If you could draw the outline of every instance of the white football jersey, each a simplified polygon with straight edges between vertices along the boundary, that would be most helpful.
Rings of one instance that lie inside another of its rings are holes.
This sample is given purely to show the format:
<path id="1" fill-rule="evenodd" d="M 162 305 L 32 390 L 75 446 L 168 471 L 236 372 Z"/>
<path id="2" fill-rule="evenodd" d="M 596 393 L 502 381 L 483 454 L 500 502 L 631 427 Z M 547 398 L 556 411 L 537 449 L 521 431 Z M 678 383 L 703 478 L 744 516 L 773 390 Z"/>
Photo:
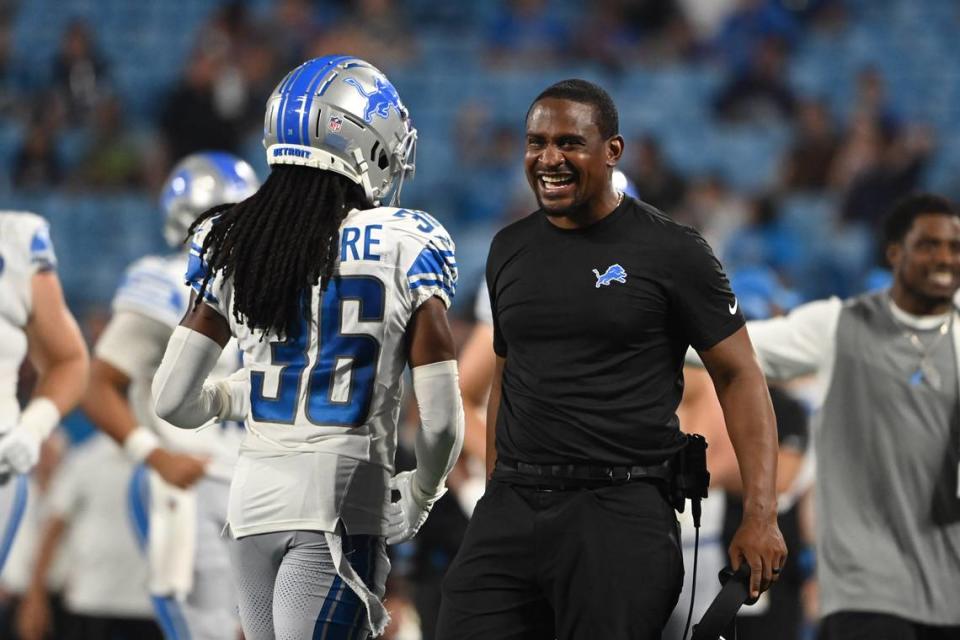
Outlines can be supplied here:
<path id="1" fill-rule="evenodd" d="M 170 329 L 164 340 L 151 351 L 162 354 L 167 340 L 186 312 L 189 304 L 191 290 L 182 277 L 187 264 L 188 255 L 184 252 L 165 256 L 146 256 L 133 263 L 125 272 L 112 303 L 113 313 L 128 312 L 136 313 L 161 323 Z M 158 433 L 165 447 L 181 452 L 211 456 L 215 463 L 231 467 L 237 457 L 243 429 L 236 423 L 218 424 L 196 430 L 179 429 L 156 416 L 151 390 L 152 381 L 160 360 L 137 372 L 127 372 L 131 377 L 129 397 L 133 411 L 139 422 L 152 428 Z M 235 341 L 231 341 L 224 350 L 211 376 L 213 380 L 227 377 L 242 366 L 242 357 Z M 111 354 L 102 350 L 98 344 L 97 356 L 113 364 Z M 157 336 L 143 336 L 144 339 L 157 340 Z"/>
<path id="2" fill-rule="evenodd" d="M 0 213 L 0 434 L 12 428 L 19 418 L 19 408 L 16 398 L 17 376 L 21 364 L 27 353 L 27 338 L 24 330 L 32 312 L 32 294 L 31 279 L 34 274 L 41 271 L 55 269 L 56 259 L 50 238 L 48 225 L 42 217 L 31 213 L 4 211 Z"/>
<path id="3" fill-rule="evenodd" d="M 226 318 L 243 351 L 249 377 L 251 413 L 231 493 L 230 524 L 236 536 L 300 528 L 333 531 L 339 518 L 351 533 L 379 533 L 382 508 L 387 496 L 386 483 L 393 473 L 402 388 L 402 373 L 407 363 L 405 333 L 414 310 L 435 295 L 449 308 L 455 292 L 457 273 L 453 243 L 443 226 L 425 212 L 384 207 L 349 213 L 340 227 L 340 261 L 325 291 L 314 285 L 308 299 L 310 322 L 305 321 L 298 336 L 285 339 L 270 334 L 264 340 L 233 316 L 232 281 L 217 274 L 207 285 L 204 301 Z M 192 244 L 188 280 L 198 292 L 209 269 L 199 256 L 209 223 L 199 230 Z"/>

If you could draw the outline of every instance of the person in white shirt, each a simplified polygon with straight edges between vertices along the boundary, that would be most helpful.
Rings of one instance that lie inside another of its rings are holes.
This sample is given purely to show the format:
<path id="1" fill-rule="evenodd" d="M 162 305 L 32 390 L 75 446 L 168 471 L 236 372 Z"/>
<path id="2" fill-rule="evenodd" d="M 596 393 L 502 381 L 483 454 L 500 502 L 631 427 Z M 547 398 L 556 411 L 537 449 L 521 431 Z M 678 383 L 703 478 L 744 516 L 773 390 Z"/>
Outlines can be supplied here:
<path id="1" fill-rule="evenodd" d="M 18 613 L 18 626 L 22 640 L 42 639 L 50 627 L 50 613 L 46 590 L 47 577 L 54 559 L 60 554 L 69 559 L 63 592 L 64 606 L 71 616 L 64 626 L 67 640 L 161 640 L 161 631 L 152 620 L 153 614 L 147 590 L 147 565 L 138 548 L 132 530 L 123 525 L 127 508 L 127 481 L 135 466 L 114 443 L 103 435 L 96 435 L 71 450 L 63 464 L 55 473 L 46 505 L 46 516 L 34 564 L 31 582 Z"/>
<path id="2" fill-rule="evenodd" d="M 748 330 L 767 377 L 782 381 L 813 374 L 824 393 L 813 422 L 816 469 L 816 552 L 822 623 L 819 637 L 825 640 L 918 640 L 960 637 L 960 611 L 956 596 L 960 578 L 960 441 L 956 427 L 960 389 L 960 341 L 954 297 L 960 286 L 960 213 L 950 201 L 936 195 L 912 194 L 894 206 L 885 224 L 886 255 L 893 269 L 893 287 L 845 300 L 834 298 L 803 304 L 784 317 L 748 323 Z"/>

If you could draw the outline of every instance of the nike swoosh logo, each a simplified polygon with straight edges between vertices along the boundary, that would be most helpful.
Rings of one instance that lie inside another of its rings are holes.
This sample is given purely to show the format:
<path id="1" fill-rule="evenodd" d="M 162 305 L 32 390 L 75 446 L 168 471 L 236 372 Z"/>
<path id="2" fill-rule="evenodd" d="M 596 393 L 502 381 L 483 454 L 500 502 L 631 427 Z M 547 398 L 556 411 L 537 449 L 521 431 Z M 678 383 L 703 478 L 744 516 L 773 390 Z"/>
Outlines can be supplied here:
<path id="1" fill-rule="evenodd" d="M 735 298 L 735 300 L 733 304 L 728 306 L 729 313 L 732 315 L 736 314 L 736 313 L 738 306 L 738 299 Z"/>

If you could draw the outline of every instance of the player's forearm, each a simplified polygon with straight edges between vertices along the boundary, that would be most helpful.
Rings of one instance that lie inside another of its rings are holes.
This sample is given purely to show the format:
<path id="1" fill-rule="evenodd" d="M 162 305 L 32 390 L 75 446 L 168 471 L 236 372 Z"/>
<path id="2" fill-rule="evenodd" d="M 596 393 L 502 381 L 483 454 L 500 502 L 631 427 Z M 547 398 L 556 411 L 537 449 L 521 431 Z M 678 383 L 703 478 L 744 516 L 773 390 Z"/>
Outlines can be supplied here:
<path id="1" fill-rule="evenodd" d="M 29 588 L 33 592 L 45 594 L 47 580 L 59 542 L 66 528 L 66 521 L 60 517 L 54 516 L 48 519 L 44 527 L 40 543 L 35 558 L 34 566 L 31 577 Z"/>
<path id="2" fill-rule="evenodd" d="M 422 426 L 417 435 L 416 445 L 417 467 L 416 473 L 418 488 L 426 498 L 431 498 L 441 492 L 446 478 L 459 456 L 462 447 L 464 430 L 464 416 L 460 397 L 456 361 L 450 360 L 416 367 L 412 370 L 414 390 L 420 412 Z"/>
<path id="3" fill-rule="evenodd" d="M 760 369 L 741 371 L 717 382 L 718 397 L 722 406 L 727 429 L 735 451 L 742 481 L 744 511 L 745 517 L 776 517 L 777 434 L 775 417 L 765 381 Z"/>
<path id="4" fill-rule="evenodd" d="M 172 334 L 161 364 L 154 378 L 152 389 L 156 412 L 159 417 L 181 428 L 196 428 L 216 417 L 221 409 L 222 398 L 214 385 L 204 385 L 205 380 L 216 364 L 222 349 L 214 340 L 203 334 L 183 326 L 178 326 Z"/>
<path id="5" fill-rule="evenodd" d="M 501 396 L 502 379 L 504 360 L 498 357 L 495 371 L 488 400 L 486 420 L 486 456 L 485 463 L 487 480 L 492 476 L 495 466 L 497 457 L 496 446 L 496 426 Z"/>
<path id="6" fill-rule="evenodd" d="M 122 445 L 125 440 L 136 427 L 138 422 L 129 404 L 126 385 L 118 386 L 118 383 L 108 379 L 106 368 L 110 366 L 95 358 L 93 365 L 89 387 L 82 402 L 82 409 L 98 429 Z"/>
<path id="7" fill-rule="evenodd" d="M 85 347 L 80 347 L 49 363 L 40 374 L 35 392 L 36 396 L 47 398 L 54 404 L 61 415 L 65 415 L 74 409 L 81 400 L 86 390 L 89 373 L 89 359 Z"/>

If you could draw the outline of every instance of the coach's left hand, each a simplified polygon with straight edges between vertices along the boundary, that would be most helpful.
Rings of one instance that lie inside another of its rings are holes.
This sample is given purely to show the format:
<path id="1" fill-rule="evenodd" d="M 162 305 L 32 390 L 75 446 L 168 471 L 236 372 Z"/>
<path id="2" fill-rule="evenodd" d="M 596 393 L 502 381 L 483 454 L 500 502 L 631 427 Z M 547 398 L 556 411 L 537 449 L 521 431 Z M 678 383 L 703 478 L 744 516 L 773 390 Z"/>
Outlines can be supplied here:
<path id="1" fill-rule="evenodd" d="M 787 556 L 787 549 L 776 520 L 776 512 L 770 516 L 759 516 L 745 515 L 740 526 L 734 536 L 728 551 L 733 571 L 738 570 L 742 562 L 746 562 L 751 568 L 750 588 L 751 597 L 756 598 L 778 580 Z"/>

